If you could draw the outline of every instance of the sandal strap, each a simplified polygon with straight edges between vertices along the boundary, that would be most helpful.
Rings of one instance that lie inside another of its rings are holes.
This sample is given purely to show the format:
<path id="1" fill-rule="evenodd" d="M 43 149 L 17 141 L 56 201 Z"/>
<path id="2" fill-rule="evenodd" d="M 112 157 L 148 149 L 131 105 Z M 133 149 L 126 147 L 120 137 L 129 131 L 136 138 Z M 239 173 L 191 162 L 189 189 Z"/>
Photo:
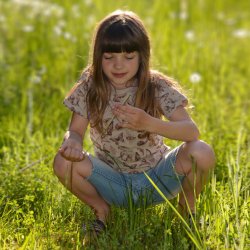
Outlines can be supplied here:
<path id="1" fill-rule="evenodd" d="M 99 220 L 100 219 L 96 219 L 88 225 L 84 224 L 83 224 L 82 228 L 85 233 L 89 230 L 93 231 L 97 234 L 102 233 L 100 232 L 106 229 L 106 226 L 103 221 Z"/>
<path id="2" fill-rule="evenodd" d="M 93 228 L 94 231 L 98 234 L 102 231 L 106 229 L 106 227 L 103 221 L 102 221 L 98 219 L 94 220 L 92 224 Z"/>

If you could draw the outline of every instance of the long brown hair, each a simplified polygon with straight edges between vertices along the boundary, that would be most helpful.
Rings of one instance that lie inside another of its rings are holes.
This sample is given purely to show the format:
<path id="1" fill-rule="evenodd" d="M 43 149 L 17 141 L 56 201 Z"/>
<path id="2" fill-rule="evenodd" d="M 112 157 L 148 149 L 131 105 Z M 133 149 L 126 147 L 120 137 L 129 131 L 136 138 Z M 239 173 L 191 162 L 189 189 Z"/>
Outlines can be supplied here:
<path id="1" fill-rule="evenodd" d="M 89 70 L 93 78 L 93 83 L 91 86 L 87 96 L 87 104 L 91 122 L 91 126 L 96 127 L 101 132 L 103 129 L 102 118 L 110 96 L 110 84 L 107 84 L 107 80 L 102 70 L 102 57 L 105 52 L 117 53 L 124 52 L 132 52 L 136 51 L 139 53 L 140 61 L 139 68 L 136 76 L 138 81 L 138 88 L 136 96 L 135 106 L 144 110 L 148 113 L 153 116 L 159 117 L 159 112 L 157 104 L 155 101 L 155 90 L 153 85 L 150 80 L 150 71 L 149 67 L 150 57 L 150 41 L 146 30 L 140 18 L 134 13 L 130 11 L 120 11 L 120 10 L 112 13 L 103 19 L 97 26 L 92 43 L 92 52 Z"/>

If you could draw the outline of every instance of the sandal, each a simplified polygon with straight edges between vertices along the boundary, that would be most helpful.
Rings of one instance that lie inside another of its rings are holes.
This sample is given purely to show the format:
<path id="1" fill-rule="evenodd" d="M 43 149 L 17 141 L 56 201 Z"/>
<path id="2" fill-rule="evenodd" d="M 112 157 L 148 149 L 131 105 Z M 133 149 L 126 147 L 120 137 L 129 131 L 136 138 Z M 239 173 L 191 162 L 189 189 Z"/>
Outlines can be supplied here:
<path id="1" fill-rule="evenodd" d="M 82 227 L 85 234 L 83 241 L 83 246 L 85 246 L 89 244 L 93 241 L 95 242 L 97 237 L 103 232 L 105 231 L 106 227 L 106 226 L 102 220 L 96 219 L 89 225 L 83 224 L 83 227 Z"/>

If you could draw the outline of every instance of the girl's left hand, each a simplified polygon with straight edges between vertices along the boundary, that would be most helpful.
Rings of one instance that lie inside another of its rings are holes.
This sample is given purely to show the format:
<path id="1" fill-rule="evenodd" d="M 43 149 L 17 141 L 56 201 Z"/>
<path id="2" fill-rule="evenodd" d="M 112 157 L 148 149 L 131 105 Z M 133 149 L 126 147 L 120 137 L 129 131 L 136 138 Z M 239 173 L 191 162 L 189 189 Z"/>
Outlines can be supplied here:
<path id="1" fill-rule="evenodd" d="M 147 131 L 147 127 L 149 123 L 150 125 L 150 120 L 152 117 L 143 110 L 129 105 L 128 104 L 124 105 L 120 105 L 118 104 L 114 106 L 113 111 L 113 112 L 120 122 L 119 126 L 123 128 L 128 128 L 134 130 L 143 130 Z"/>

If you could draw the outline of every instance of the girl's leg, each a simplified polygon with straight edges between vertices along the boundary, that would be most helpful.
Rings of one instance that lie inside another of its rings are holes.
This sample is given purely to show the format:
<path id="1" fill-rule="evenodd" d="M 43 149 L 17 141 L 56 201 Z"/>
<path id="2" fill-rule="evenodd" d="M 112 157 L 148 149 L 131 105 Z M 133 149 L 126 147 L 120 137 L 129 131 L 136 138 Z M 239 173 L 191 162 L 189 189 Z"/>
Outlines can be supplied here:
<path id="1" fill-rule="evenodd" d="M 58 153 L 55 157 L 54 162 L 54 171 L 56 175 L 59 179 L 62 184 L 77 197 L 83 202 L 93 209 L 95 213 L 97 218 L 105 222 L 106 217 L 108 216 L 109 210 L 109 206 L 105 200 L 99 195 L 94 186 L 89 183 L 86 178 L 91 175 L 92 169 L 92 164 L 90 160 L 86 156 L 83 161 L 79 162 L 72 162 L 68 161 L 64 158 Z"/>
<path id="2" fill-rule="evenodd" d="M 195 213 L 195 203 L 196 199 L 199 195 L 206 181 L 209 170 L 213 168 L 215 164 L 215 157 L 214 153 L 212 149 L 209 145 L 202 141 L 197 140 L 192 142 L 187 142 L 183 144 L 177 156 L 176 163 L 176 172 L 182 174 L 186 175 L 182 183 L 183 192 L 181 192 L 179 201 L 180 207 L 183 213 L 188 213 L 187 205 L 190 207 L 191 212 Z M 188 204 L 185 203 L 187 199 Z"/>

